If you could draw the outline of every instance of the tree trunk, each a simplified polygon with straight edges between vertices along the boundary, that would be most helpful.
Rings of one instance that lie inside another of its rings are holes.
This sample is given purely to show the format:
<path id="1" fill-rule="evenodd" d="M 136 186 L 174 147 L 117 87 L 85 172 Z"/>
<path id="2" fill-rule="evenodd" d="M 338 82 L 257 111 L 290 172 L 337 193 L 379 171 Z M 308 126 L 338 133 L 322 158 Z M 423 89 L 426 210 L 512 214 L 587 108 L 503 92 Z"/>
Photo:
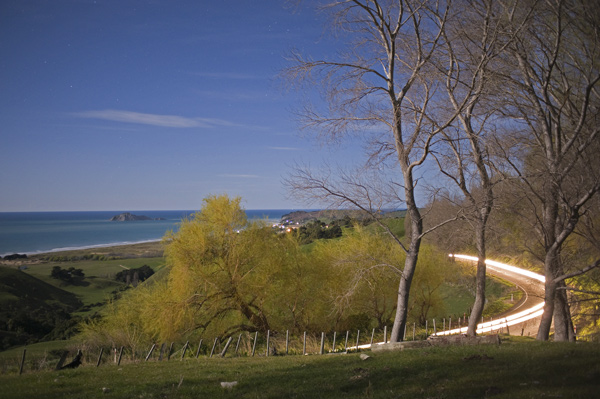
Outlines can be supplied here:
<path id="1" fill-rule="evenodd" d="M 412 242 L 409 251 L 406 256 L 404 268 L 399 285 L 396 313 L 390 339 L 391 342 L 399 342 L 403 340 L 403 334 L 406 324 L 408 308 L 408 304 L 410 288 L 418 260 L 418 252 L 420 244 L 420 238 L 418 243 Z"/>
<path id="2" fill-rule="evenodd" d="M 558 288 L 563 288 L 567 285 L 563 281 L 557 284 L 557 289 L 555 298 L 554 317 L 554 341 L 575 341 L 575 337 L 573 327 L 570 310 L 566 290 Z"/>
<path id="3" fill-rule="evenodd" d="M 241 312 L 261 333 L 266 333 L 270 328 L 269 324 L 264 314 L 261 312 L 256 313 L 244 302 L 240 300 L 239 305 L 238 305 Z"/>
<path id="4" fill-rule="evenodd" d="M 485 226 L 483 223 L 479 223 L 477 227 L 476 236 L 476 242 L 478 257 L 476 279 L 476 295 L 474 305 L 468 321 L 467 335 L 473 338 L 476 334 L 477 324 L 481 319 L 485 303 L 486 273 L 486 266 L 485 262 L 486 256 L 485 233 Z"/>
<path id="5" fill-rule="evenodd" d="M 418 260 L 421 240 L 421 235 L 423 231 L 423 225 L 420 212 L 415 202 L 413 182 L 411 171 L 407 166 L 405 174 L 405 195 L 407 208 L 407 212 L 410 218 L 410 231 L 405 232 L 410 240 L 410 245 L 407 252 L 404 267 L 400 281 L 398 291 L 396 314 L 390 338 L 390 342 L 402 342 L 407 319 L 408 304 L 410 288 Z"/>
<path id="6" fill-rule="evenodd" d="M 556 283 L 554 283 L 555 274 L 554 272 L 556 260 L 556 250 L 551 250 L 546 252 L 545 266 L 545 289 L 544 298 L 545 302 L 542 316 L 536 339 L 543 341 L 548 341 L 551 327 L 554 313 L 556 290 Z"/>
<path id="7" fill-rule="evenodd" d="M 545 276 L 545 292 L 544 297 L 545 301 L 544 310 L 536 339 L 544 341 L 548 341 L 553 318 L 557 285 L 554 280 L 558 274 L 560 264 L 559 253 L 559 247 L 556 234 L 559 211 L 559 207 L 558 203 L 559 199 L 557 188 L 553 181 L 547 181 L 544 186 L 543 193 L 542 223 L 545 254 L 544 264 Z M 553 176 L 556 169 L 550 130 L 546 128 L 544 137 L 547 165 L 549 170 Z"/>

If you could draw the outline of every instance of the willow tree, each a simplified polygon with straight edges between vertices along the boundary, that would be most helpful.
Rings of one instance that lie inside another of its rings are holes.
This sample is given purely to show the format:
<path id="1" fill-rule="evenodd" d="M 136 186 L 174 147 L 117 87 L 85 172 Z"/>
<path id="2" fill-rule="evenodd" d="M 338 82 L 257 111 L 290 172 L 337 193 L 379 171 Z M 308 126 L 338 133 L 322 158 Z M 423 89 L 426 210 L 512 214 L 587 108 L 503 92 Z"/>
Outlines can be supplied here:
<path id="1" fill-rule="evenodd" d="M 417 265 L 422 238 L 426 233 L 416 192 L 419 170 L 428 157 L 433 140 L 454 118 L 453 114 L 436 113 L 436 88 L 438 83 L 432 73 L 434 56 L 444 45 L 443 33 L 446 27 L 450 2 L 439 3 L 428 1 L 402 0 L 349 0 L 332 2 L 324 7 L 332 16 L 332 25 L 347 44 L 343 51 L 323 59 L 312 59 L 296 53 L 292 55 L 292 66 L 286 70 L 287 79 L 321 90 L 326 106 L 320 107 L 314 103 L 300 111 L 303 126 L 318 131 L 325 140 L 335 141 L 358 136 L 366 142 L 365 153 L 368 160 L 358 175 L 355 171 L 318 172 L 306 167 L 298 167 L 288 180 L 295 196 L 318 198 L 321 203 L 327 201 L 333 206 L 359 208 L 377 218 L 382 207 L 403 204 L 407 210 L 406 236 L 402 238 L 388 232 L 405 253 L 405 262 L 397 268 L 402 270 L 399 280 L 396 311 L 391 337 L 392 342 L 400 341 L 406 324 L 411 284 Z"/>
<path id="2" fill-rule="evenodd" d="M 284 235 L 278 235 L 269 228 L 247 220 L 245 212 L 240 206 L 241 198 L 230 198 L 226 196 L 211 196 L 205 199 L 202 209 L 190 219 L 183 222 L 178 231 L 165 237 L 167 260 L 170 266 L 168 286 L 171 293 L 170 304 L 171 309 L 183 309 L 179 331 L 203 330 L 216 325 L 220 331 L 215 333 L 231 333 L 235 331 L 266 331 L 275 327 L 286 327 L 283 320 L 297 319 L 294 303 L 302 300 L 298 295 L 311 295 L 310 290 L 295 290 L 296 284 L 290 281 L 300 268 L 310 281 L 310 271 L 302 268 L 306 265 L 295 241 Z M 288 282 L 290 290 L 285 292 L 277 287 Z"/>

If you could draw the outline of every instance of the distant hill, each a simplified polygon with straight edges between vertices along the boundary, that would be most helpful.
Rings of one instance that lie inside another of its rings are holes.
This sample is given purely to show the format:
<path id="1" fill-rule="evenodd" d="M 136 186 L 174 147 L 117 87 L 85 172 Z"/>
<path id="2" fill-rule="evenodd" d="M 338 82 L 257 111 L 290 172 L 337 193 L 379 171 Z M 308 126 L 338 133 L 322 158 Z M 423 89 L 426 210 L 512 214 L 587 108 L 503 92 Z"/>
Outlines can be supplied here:
<path id="1" fill-rule="evenodd" d="M 347 210 L 341 209 L 339 210 L 327 210 L 305 211 L 296 211 L 283 215 L 281 219 L 281 224 L 303 224 L 317 219 L 325 222 L 329 222 L 334 220 L 338 220 L 346 218 L 358 220 L 366 220 L 371 219 L 371 216 L 365 212 L 360 210 Z M 381 213 L 388 217 L 404 217 L 406 210 L 400 210 L 398 211 L 384 211 Z"/>
<path id="2" fill-rule="evenodd" d="M 111 221 L 137 221 L 158 220 L 165 220 L 167 219 L 161 218 L 151 218 L 147 216 L 143 215 L 135 215 L 128 212 L 113 216 L 110 220 Z"/>
<path id="3" fill-rule="evenodd" d="M 50 334 L 59 325 L 68 323 L 71 318 L 69 314 L 82 306 L 82 302 L 73 294 L 53 286 L 19 270 L 7 267 L 0 266 L 0 350 L 16 345 L 35 342 Z"/>

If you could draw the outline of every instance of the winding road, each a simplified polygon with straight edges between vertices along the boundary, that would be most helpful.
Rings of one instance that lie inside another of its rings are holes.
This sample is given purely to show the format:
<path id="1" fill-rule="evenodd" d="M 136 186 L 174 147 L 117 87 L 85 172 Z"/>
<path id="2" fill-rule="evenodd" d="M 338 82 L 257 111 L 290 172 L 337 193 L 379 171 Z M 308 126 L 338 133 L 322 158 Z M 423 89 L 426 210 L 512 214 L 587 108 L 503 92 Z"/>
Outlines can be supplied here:
<path id="1" fill-rule="evenodd" d="M 524 296 L 518 304 L 501 316 L 488 322 L 478 324 L 477 331 L 478 334 L 502 329 L 507 329 L 510 334 L 515 335 L 535 335 L 539 323 L 539 319 L 543 313 L 544 299 L 544 287 L 545 277 L 536 273 L 510 265 L 494 261 L 488 259 L 486 262 L 488 273 L 502 278 L 516 285 L 524 292 Z M 468 261 L 476 263 L 478 258 L 473 256 L 454 254 L 448 255 L 456 260 Z M 468 327 L 463 328 L 437 332 L 437 336 L 466 333 Z"/>

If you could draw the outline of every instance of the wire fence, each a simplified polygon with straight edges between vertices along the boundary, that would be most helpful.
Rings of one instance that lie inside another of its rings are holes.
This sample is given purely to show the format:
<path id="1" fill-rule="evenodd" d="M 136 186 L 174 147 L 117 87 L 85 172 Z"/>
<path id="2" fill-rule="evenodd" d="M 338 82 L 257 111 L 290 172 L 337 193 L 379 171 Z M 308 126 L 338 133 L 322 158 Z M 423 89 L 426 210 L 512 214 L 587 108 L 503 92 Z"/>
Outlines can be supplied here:
<path id="1" fill-rule="evenodd" d="M 342 354 L 370 349 L 375 345 L 386 343 L 390 340 L 390 331 L 387 326 L 382 329 L 325 332 L 317 333 L 305 332 L 293 335 L 290 331 L 267 331 L 267 333 L 245 332 L 230 336 L 182 342 L 167 342 L 155 343 L 143 349 L 122 346 L 118 347 L 105 347 L 84 345 L 76 349 L 46 352 L 28 356 L 26 347 L 18 359 L 10 359 L 1 364 L 1 373 L 19 373 L 46 370 L 56 370 L 81 366 L 96 367 L 144 362 L 164 362 L 197 358 L 254 357 Z M 425 326 L 419 326 L 415 323 L 406 326 L 403 336 L 403 341 L 421 341 L 440 333 L 465 326 L 468 320 L 466 315 L 462 317 L 426 321 Z"/>

